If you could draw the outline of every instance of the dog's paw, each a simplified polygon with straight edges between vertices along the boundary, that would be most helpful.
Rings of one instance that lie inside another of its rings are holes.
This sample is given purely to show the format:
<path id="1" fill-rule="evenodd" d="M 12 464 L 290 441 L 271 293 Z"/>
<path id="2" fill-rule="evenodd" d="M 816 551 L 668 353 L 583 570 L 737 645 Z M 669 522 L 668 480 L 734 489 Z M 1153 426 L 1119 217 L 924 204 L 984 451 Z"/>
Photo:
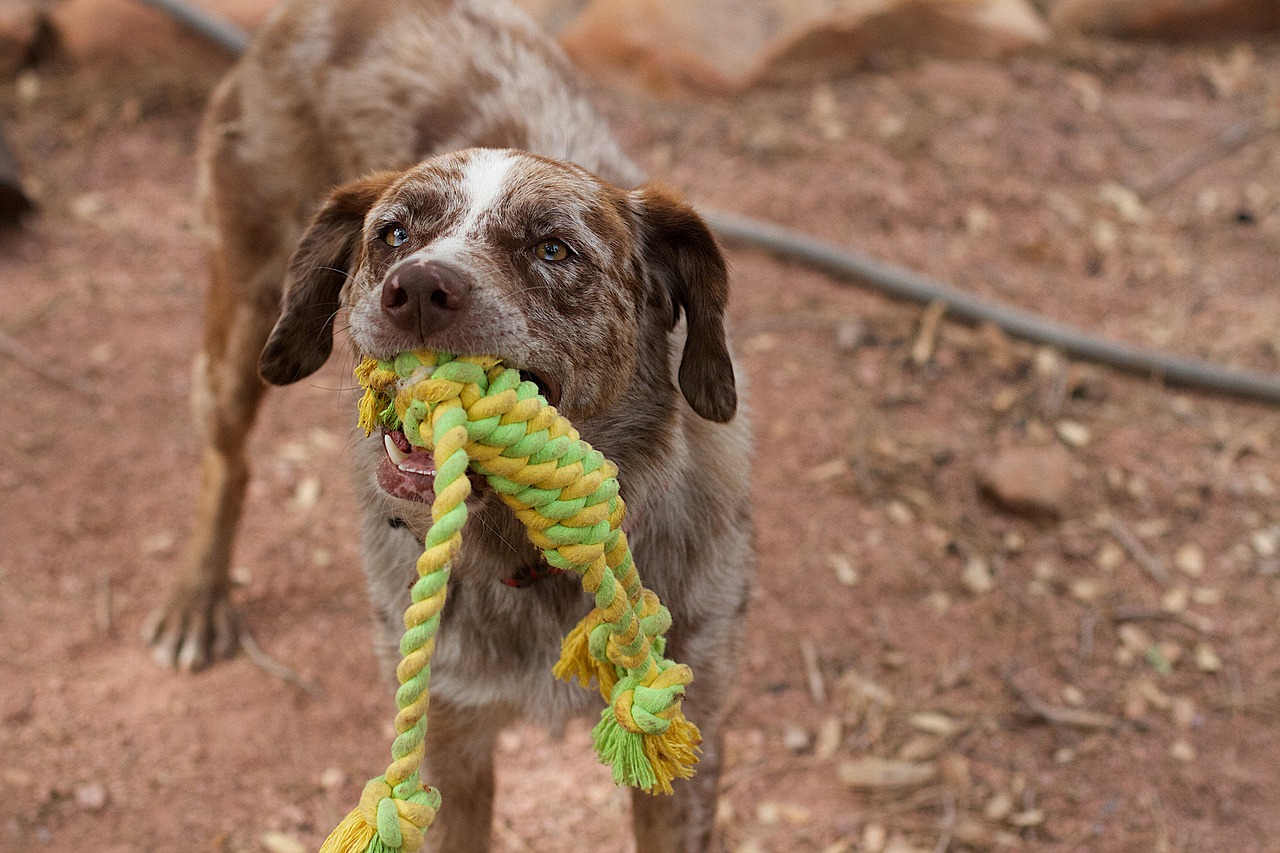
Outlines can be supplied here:
<path id="1" fill-rule="evenodd" d="M 143 638 L 151 647 L 154 659 L 162 666 L 191 671 L 199 670 L 219 660 L 233 657 L 240 644 L 238 618 L 225 591 L 193 589 L 180 585 L 171 590 L 162 606 L 153 613 L 144 625 Z"/>

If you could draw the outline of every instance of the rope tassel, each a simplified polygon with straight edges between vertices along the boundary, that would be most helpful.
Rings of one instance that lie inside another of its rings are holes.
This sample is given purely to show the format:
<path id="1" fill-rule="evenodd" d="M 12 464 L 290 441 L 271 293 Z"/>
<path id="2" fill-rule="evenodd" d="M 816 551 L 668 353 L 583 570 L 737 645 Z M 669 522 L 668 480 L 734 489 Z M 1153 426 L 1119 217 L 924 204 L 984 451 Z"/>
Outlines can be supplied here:
<path id="1" fill-rule="evenodd" d="M 598 757 L 612 769 L 615 781 L 654 793 L 672 793 L 671 781 L 692 776 L 701 737 L 696 726 L 684 718 L 680 705 L 692 670 L 662 657 L 671 614 L 640 581 L 621 525 L 625 510 L 613 465 L 581 438 L 571 424 L 543 399 L 536 386 L 492 357 L 461 357 L 418 349 L 384 362 L 366 358 L 355 371 L 365 393 L 359 404 L 359 425 L 369 434 L 376 428 L 402 431 L 411 444 L 434 453 L 436 465 L 432 518 L 405 622 L 398 676 L 396 735 L 387 772 L 367 784 L 360 803 L 327 838 L 320 853 L 411 853 L 424 845 L 423 835 L 440 805 L 440 794 L 419 780 L 427 722 L 430 666 L 452 558 L 460 551 L 470 489 L 469 470 L 480 474 L 525 525 L 530 540 L 553 568 L 577 573 L 596 607 L 565 637 L 554 677 L 588 686 L 593 678 L 607 704 L 592 735 Z"/>

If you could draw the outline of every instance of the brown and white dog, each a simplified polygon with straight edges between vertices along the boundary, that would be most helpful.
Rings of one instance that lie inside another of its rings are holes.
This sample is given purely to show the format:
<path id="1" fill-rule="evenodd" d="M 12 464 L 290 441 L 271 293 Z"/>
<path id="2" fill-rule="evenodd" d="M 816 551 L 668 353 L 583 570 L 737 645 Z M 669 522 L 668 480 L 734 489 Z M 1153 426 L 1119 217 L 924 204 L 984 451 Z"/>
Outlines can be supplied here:
<path id="1" fill-rule="evenodd" d="M 728 287 L 724 261 L 708 229 L 685 203 L 642 180 L 582 92 L 564 56 L 522 13 L 502 0 L 301 0 L 279 9 L 214 95 L 201 139 L 202 206 L 213 236 L 204 343 L 195 368 L 195 408 L 204 436 L 202 492 L 185 572 L 149 626 L 150 641 L 162 662 L 194 668 L 235 650 L 238 635 L 228 596 L 228 564 L 248 476 L 244 444 L 265 385 L 295 382 L 318 370 L 331 352 L 335 315 L 345 306 L 356 353 L 384 357 L 414 346 L 499 356 L 531 377 L 592 444 L 618 465 L 627 506 L 627 530 L 642 576 L 673 612 L 669 655 L 695 669 L 684 708 L 704 736 L 698 773 L 668 797 L 634 796 L 634 825 L 639 852 L 710 850 L 722 751 L 721 717 L 729 692 L 754 562 L 747 481 L 749 442 L 723 323 Z M 517 519 L 483 487 L 473 495 L 465 548 L 456 562 L 433 668 L 426 779 L 441 789 L 447 804 L 428 837 L 451 853 L 488 850 L 494 786 L 492 751 L 497 733 L 531 706 L 554 728 L 573 715 L 599 712 L 599 694 L 551 679 L 561 638 L 591 606 L 575 578 L 547 574 Z M 364 565 L 384 659 L 394 660 L 414 566 L 430 516 L 432 468 L 397 435 L 359 439 L 354 454 Z"/>

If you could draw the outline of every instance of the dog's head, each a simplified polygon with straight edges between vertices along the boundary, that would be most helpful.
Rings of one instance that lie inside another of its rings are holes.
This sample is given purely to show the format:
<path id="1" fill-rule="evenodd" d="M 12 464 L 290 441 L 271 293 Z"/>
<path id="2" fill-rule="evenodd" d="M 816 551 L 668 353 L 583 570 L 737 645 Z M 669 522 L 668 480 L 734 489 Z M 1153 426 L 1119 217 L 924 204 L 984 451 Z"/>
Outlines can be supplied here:
<path id="1" fill-rule="evenodd" d="M 460 354 L 493 354 L 539 383 L 548 400 L 575 421 L 602 412 L 624 394 L 639 371 L 666 380 L 666 347 L 653 353 L 645 342 L 671 334 L 683 312 L 688 326 L 679 372 L 679 387 L 692 409 L 708 421 L 727 422 L 734 416 L 738 400 L 722 321 L 729 291 L 724 260 L 709 230 L 692 209 L 665 190 L 651 186 L 623 191 L 574 166 L 511 150 L 472 149 L 435 158 L 404 172 L 383 173 L 335 189 L 320 208 L 293 255 L 284 291 L 282 313 L 260 359 L 261 376 L 275 384 L 293 383 L 317 370 L 331 353 L 334 316 L 343 302 L 348 308 L 352 343 L 361 355 L 385 358 L 408 349 L 427 347 Z M 662 365 L 642 364 L 657 357 Z"/>

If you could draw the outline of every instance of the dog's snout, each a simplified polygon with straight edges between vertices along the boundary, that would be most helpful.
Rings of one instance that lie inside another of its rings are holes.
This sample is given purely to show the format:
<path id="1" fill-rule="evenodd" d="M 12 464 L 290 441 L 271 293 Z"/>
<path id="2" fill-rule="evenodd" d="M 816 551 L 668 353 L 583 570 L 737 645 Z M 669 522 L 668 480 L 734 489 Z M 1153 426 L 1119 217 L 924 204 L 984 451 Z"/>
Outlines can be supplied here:
<path id="1" fill-rule="evenodd" d="M 392 268 L 383 284 L 381 302 L 383 313 L 392 324 L 401 329 L 423 335 L 442 330 L 450 325 L 462 309 L 469 303 L 470 285 L 467 279 L 460 271 L 443 263 L 413 259 L 404 261 Z"/>

